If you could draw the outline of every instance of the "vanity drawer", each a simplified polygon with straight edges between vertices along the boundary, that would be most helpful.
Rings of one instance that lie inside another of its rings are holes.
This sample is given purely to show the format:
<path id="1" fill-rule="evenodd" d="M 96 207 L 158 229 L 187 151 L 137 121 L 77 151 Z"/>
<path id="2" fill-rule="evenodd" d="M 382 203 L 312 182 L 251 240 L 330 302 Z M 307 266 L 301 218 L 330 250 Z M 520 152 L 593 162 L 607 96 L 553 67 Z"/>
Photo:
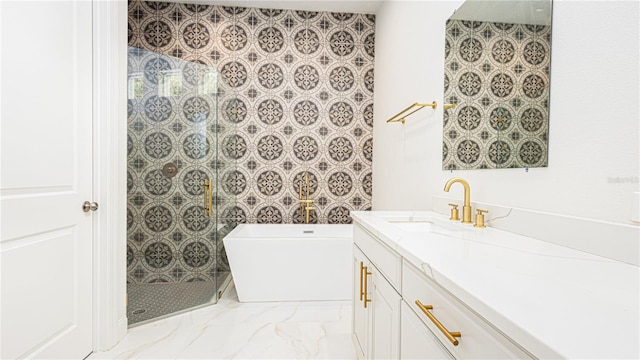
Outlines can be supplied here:
<path id="1" fill-rule="evenodd" d="M 402 263 L 402 259 L 400 255 L 383 243 L 360 225 L 356 223 L 353 228 L 354 230 L 354 242 L 372 262 L 395 289 L 396 291 L 400 292 L 401 277 Z"/>
<path id="2" fill-rule="evenodd" d="M 533 357 L 495 329 L 483 319 L 474 313 L 461 302 L 443 289 L 421 271 L 405 261 L 402 268 L 402 292 L 404 300 L 423 322 L 456 358 L 465 359 L 477 358 L 492 359 L 520 359 Z M 424 312 L 429 311 L 438 322 L 445 328 L 441 330 Z M 450 339 L 445 335 L 444 331 L 459 332 L 461 336 Z M 421 309 L 416 301 L 420 302 L 424 307 L 432 306 L 432 309 Z M 453 344 L 452 340 L 458 340 L 458 346 Z"/>

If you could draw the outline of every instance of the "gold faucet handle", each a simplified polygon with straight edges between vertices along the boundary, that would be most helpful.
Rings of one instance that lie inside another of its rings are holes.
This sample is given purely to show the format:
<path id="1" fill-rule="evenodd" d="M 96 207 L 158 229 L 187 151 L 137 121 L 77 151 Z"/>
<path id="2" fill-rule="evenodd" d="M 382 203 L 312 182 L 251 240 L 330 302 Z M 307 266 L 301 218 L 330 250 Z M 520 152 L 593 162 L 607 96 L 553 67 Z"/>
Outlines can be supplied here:
<path id="1" fill-rule="evenodd" d="M 485 228 L 486 227 L 484 222 L 485 218 L 484 219 L 484 214 L 489 212 L 488 210 L 480 209 L 476 209 L 477 213 L 475 218 L 475 222 L 474 227 L 483 228 Z"/>
<path id="2" fill-rule="evenodd" d="M 458 204 L 453 204 L 449 203 L 448 205 L 452 207 L 451 209 L 451 213 L 450 220 L 460 220 L 459 215 Z"/>

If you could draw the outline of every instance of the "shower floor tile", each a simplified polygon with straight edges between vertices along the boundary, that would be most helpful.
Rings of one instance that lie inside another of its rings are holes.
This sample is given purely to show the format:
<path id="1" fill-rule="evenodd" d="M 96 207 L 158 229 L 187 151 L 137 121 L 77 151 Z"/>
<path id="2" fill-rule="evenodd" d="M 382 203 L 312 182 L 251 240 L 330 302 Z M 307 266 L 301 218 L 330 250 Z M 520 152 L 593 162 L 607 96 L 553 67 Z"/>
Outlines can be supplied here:
<path id="1" fill-rule="evenodd" d="M 128 284 L 127 289 L 129 303 L 127 309 L 127 316 L 129 326 L 140 324 L 170 315 L 185 311 L 195 307 L 213 304 L 217 298 L 218 292 L 218 288 L 215 282 L 209 282 L 200 281 L 196 282 L 172 283 Z M 219 282 L 224 288 L 225 283 L 228 279 L 229 273 L 222 273 Z"/>
<path id="2" fill-rule="evenodd" d="M 87 359 L 218 359 L 222 358 L 239 359 L 299 359 L 303 358 L 330 359 L 355 359 L 351 341 L 351 301 L 239 303 L 235 289 L 231 282 L 217 304 L 131 328 L 125 338 L 110 351 L 91 354 Z"/>

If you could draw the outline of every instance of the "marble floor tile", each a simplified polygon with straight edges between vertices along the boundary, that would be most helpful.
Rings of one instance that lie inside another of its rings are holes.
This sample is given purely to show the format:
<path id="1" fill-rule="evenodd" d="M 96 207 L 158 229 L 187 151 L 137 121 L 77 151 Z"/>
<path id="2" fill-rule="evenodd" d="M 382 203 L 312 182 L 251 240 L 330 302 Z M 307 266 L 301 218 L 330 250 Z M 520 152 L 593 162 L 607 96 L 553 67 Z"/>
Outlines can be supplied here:
<path id="1" fill-rule="evenodd" d="M 347 301 L 253 303 L 239 303 L 232 283 L 217 304 L 129 329 L 125 338 L 111 350 L 92 354 L 87 359 L 95 359 L 355 359 L 351 341 L 351 303 Z"/>

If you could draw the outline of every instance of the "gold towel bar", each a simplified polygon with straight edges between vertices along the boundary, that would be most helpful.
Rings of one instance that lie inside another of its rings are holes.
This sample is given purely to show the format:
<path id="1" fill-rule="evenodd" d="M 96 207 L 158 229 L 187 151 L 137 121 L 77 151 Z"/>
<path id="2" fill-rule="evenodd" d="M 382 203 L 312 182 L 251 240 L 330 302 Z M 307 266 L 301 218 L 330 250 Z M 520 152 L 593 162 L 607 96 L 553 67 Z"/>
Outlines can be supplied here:
<path id="1" fill-rule="evenodd" d="M 411 105 L 392 117 L 386 122 L 400 122 L 404 124 L 406 117 L 418 111 L 427 106 L 432 107 L 432 109 L 436 109 L 437 105 L 437 101 L 433 101 L 432 103 L 419 103 L 417 102 Z M 404 114 L 415 107 L 418 108 L 406 114 Z"/>

